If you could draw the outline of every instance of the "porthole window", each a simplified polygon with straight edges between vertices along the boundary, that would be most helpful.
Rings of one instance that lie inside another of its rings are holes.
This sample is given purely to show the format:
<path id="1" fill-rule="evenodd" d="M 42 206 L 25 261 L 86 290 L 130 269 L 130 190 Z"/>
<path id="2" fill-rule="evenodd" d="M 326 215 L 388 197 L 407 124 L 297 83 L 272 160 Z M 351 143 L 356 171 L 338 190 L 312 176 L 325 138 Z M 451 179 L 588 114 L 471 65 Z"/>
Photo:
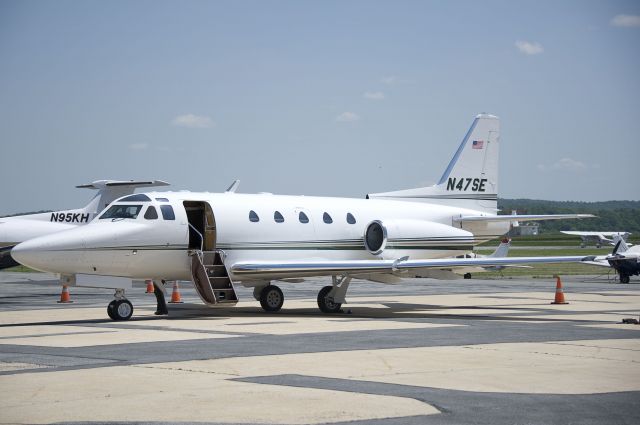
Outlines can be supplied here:
<path id="1" fill-rule="evenodd" d="M 156 208 L 153 206 L 149 206 L 144 215 L 144 218 L 148 220 L 153 220 L 158 219 L 158 214 Z"/>
<path id="2" fill-rule="evenodd" d="M 252 222 L 259 222 L 259 218 L 255 211 L 251 210 L 249 214 L 249 220 Z"/>
<path id="3" fill-rule="evenodd" d="M 346 220 L 348 224 L 354 224 L 356 223 L 356 219 L 355 218 L 351 213 L 347 213 Z"/>
<path id="4" fill-rule="evenodd" d="M 280 212 L 279 211 L 275 211 L 274 214 L 274 221 L 277 223 L 282 223 L 284 222 L 284 218 Z"/>
<path id="5" fill-rule="evenodd" d="M 302 223 L 309 223 L 309 219 L 305 213 L 301 211 L 299 214 L 299 221 Z"/>
<path id="6" fill-rule="evenodd" d="M 323 219 L 324 223 L 331 224 L 333 221 L 330 215 L 326 212 L 324 212 L 323 217 Z"/>

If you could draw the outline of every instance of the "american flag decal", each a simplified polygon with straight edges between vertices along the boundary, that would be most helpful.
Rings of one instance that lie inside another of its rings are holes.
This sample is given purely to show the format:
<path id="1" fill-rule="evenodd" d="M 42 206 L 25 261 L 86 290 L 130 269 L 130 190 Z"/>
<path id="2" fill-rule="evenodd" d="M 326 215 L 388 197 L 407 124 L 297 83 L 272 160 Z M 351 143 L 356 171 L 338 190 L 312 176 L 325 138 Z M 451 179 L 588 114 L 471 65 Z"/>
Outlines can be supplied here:
<path id="1" fill-rule="evenodd" d="M 482 141 L 474 140 L 472 143 L 472 149 L 482 149 L 483 147 L 484 141 Z"/>

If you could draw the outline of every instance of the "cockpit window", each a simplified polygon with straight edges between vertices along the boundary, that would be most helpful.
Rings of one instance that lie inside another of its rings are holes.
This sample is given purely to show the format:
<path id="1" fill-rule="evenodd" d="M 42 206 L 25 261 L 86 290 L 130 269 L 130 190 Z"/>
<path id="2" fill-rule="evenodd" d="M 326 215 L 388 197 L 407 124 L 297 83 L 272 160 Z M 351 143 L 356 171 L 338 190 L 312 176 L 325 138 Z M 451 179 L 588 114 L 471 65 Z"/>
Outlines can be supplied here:
<path id="1" fill-rule="evenodd" d="M 136 219 L 143 205 L 121 205 L 117 204 L 111 206 L 99 219 Z"/>
<path id="2" fill-rule="evenodd" d="M 128 196 L 119 200 L 119 202 L 147 202 L 152 200 L 149 197 L 144 194 L 135 194 Z"/>
<path id="3" fill-rule="evenodd" d="M 168 198 L 156 198 L 155 197 L 156 201 L 165 202 L 169 202 Z"/>
<path id="4" fill-rule="evenodd" d="M 144 218 L 148 220 L 153 220 L 158 219 L 158 214 L 156 208 L 153 206 L 149 206 L 146 211 L 144 215 Z"/>
<path id="5" fill-rule="evenodd" d="M 160 205 L 161 212 L 164 220 L 175 220 L 175 214 L 173 209 L 171 205 Z"/>

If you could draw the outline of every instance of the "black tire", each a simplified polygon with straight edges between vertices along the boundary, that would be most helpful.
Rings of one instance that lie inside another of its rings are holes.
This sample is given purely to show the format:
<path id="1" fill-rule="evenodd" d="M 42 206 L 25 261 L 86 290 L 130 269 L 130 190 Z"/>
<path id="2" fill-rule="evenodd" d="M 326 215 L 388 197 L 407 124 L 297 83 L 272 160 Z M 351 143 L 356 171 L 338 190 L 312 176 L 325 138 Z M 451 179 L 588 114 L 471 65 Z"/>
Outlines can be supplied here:
<path id="1" fill-rule="evenodd" d="M 116 309 L 116 300 L 113 300 L 108 304 L 107 309 L 107 313 L 109 317 L 110 318 L 115 321 L 117 319 L 114 312 Z"/>
<path id="2" fill-rule="evenodd" d="M 464 279 L 471 279 L 472 277 L 471 273 L 465 273 L 463 276 Z"/>
<path id="3" fill-rule="evenodd" d="M 280 310 L 284 302 L 284 297 L 283 293 L 279 287 L 274 285 L 268 285 L 261 290 L 260 297 L 260 302 L 261 306 L 265 311 L 270 312 L 276 312 Z"/>
<path id="4" fill-rule="evenodd" d="M 319 308 L 323 313 L 335 313 L 340 312 L 342 303 L 337 303 L 327 298 L 328 294 L 332 290 L 333 286 L 325 286 L 320 290 L 318 294 L 317 301 Z"/>
<path id="5" fill-rule="evenodd" d="M 630 277 L 627 275 L 620 275 L 620 282 L 624 284 L 628 284 L 630 281 Z"/>
<path id="6" fill-rule="evenodd" d="M 114 320 L 119 321 L 124 321 L 129 320 L 133 313 L 133 306 L 130 301 L 125 299 L 120 300 L 115 300 L 115 307 L 113 310 Z"/>

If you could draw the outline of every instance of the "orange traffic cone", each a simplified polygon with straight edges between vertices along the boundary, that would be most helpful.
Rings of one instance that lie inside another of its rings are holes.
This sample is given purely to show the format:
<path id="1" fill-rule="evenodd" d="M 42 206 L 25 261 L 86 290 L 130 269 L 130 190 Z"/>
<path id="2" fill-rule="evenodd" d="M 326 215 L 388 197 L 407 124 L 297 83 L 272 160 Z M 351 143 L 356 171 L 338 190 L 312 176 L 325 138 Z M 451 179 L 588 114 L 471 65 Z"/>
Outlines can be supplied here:
<path id="1" fill-rule="evenodd" d="M 174 281 L 172 294 L 170 303 L 183 303 L 179 290 L 178 282 Z"/>
<path id="2" fill-rule="evenodd" d="M 569 303 L 565 301 L 561 280 L 559 275 L 556 275 L 557 281 L 556 287 L 555 298 L 553 302 L 550 303 L 552 304 L 567 304 Z"/>
<path id="3" fill-rule="evenodd" d="M 146 280 L 146 292 L 147 294 L 152 293 L 154 293 L 154 285 L 152 280 Z"/>
<path id="4" fill-rule="evenodd" d="M 59 303 L 73 303 L 73 302 L 70 298 L 70 293 L 67 286 L 65 285 L 63 285 L 63 286 L 60 299 L 58 302 Z"/>

